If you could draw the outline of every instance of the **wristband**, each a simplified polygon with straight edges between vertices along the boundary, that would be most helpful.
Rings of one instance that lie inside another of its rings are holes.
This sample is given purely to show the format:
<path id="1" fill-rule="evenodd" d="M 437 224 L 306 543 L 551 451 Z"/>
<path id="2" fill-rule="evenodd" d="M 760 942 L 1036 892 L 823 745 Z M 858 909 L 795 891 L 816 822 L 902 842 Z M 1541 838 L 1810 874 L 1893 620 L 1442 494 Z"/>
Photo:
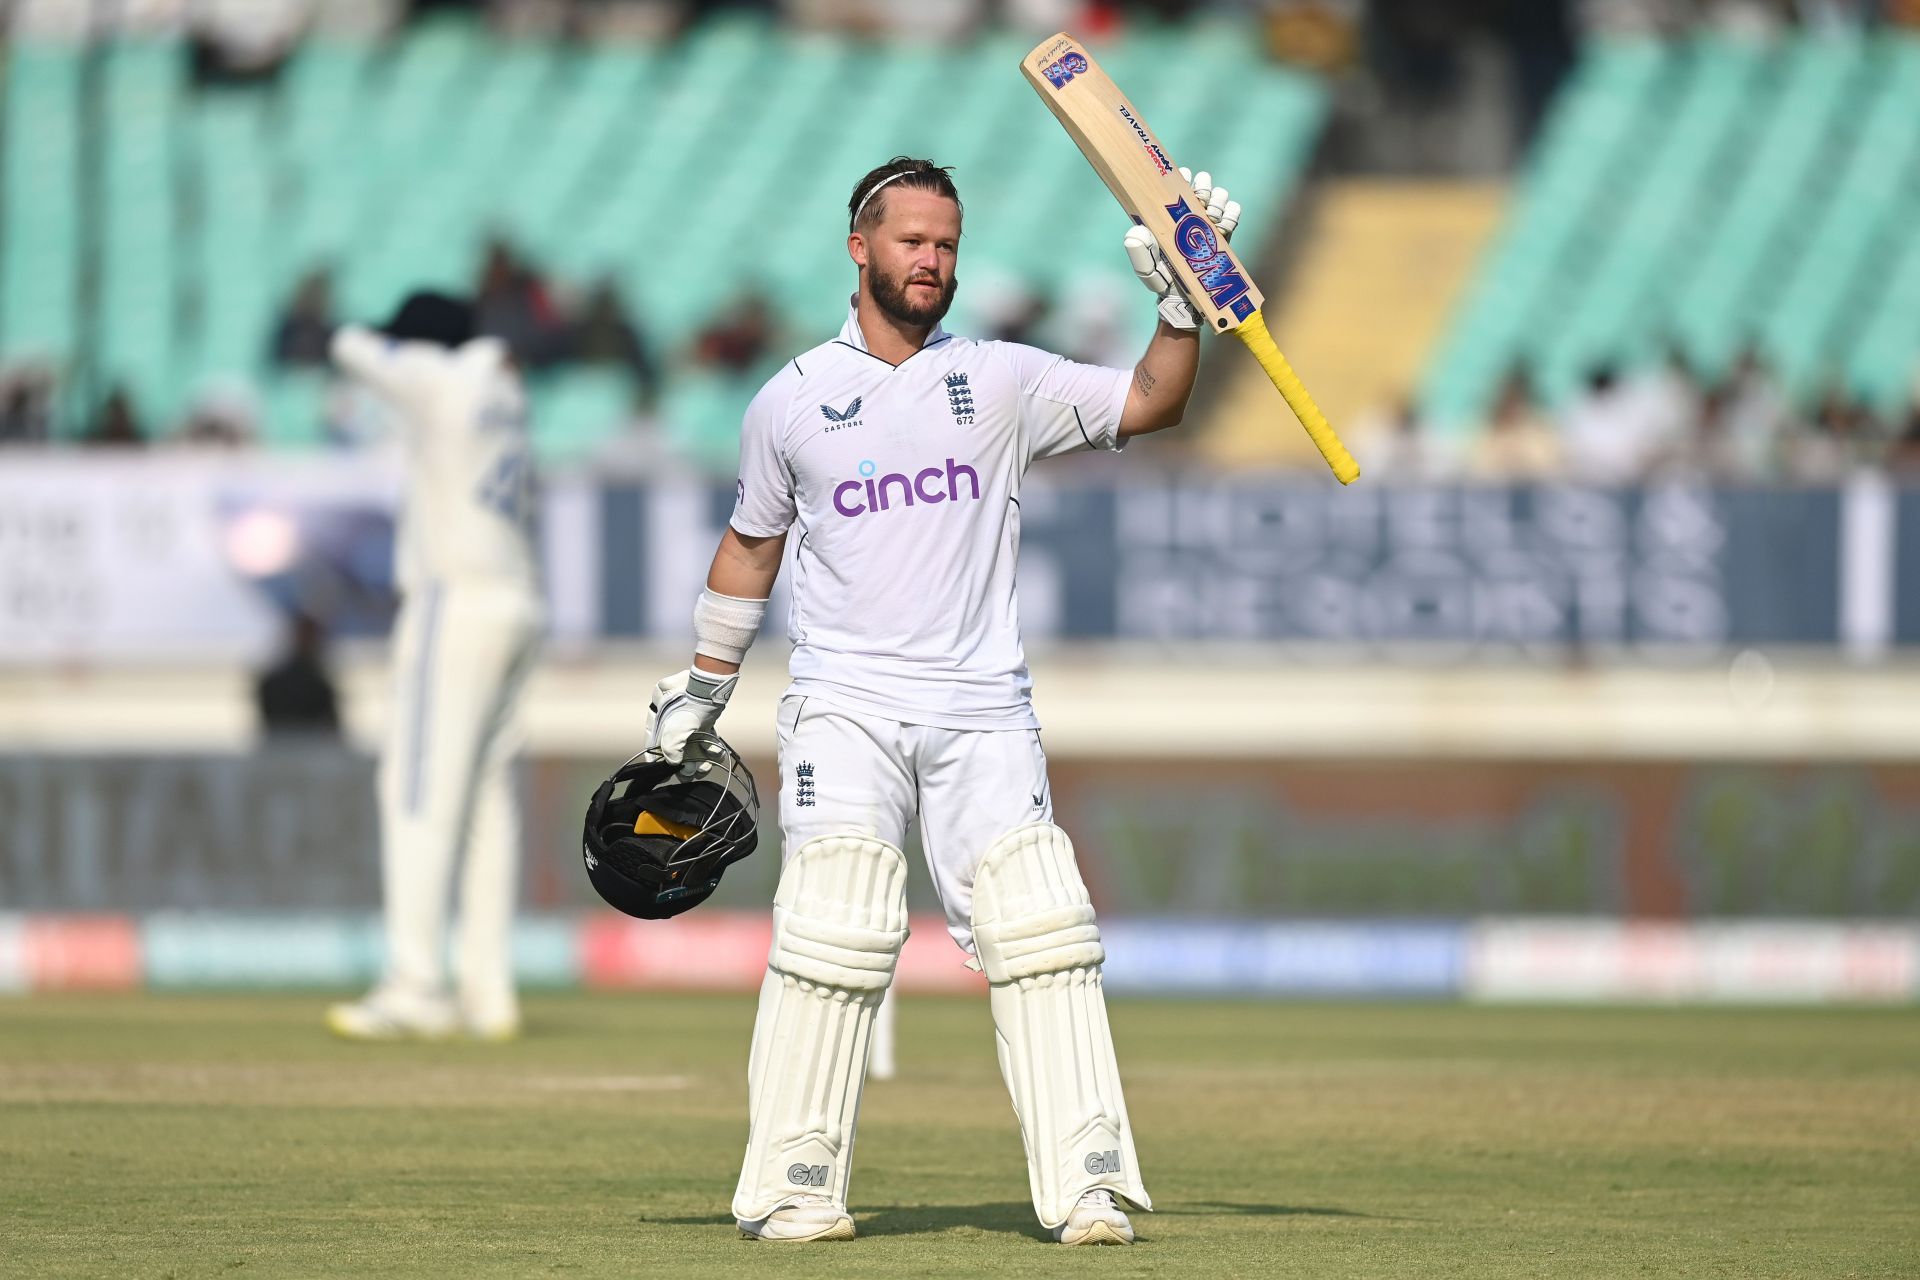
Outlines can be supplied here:
<path id="1" fill-rule="evenodd" d="M 742 662 L 764 619 L 768 603 L 765 599 L 751 600 L 722 595 L 704 588 L 694 608 L 695 654 L 737 664 Z"/>

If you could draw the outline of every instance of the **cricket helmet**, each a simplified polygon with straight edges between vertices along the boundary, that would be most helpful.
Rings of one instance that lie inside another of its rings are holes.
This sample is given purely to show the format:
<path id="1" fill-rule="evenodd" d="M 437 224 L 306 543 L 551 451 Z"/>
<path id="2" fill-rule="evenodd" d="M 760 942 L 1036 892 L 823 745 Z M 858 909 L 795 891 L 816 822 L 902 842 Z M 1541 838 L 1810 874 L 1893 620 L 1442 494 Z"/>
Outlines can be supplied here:
<path id="1" fill-rule="evenodd" d="M 656 746 L 630 759 L 596 790 L 586 813 L 582 851 L 589 879 L 602 898 L 621 912 L 644 919 L 670 918 L 699 904 L 716 890 L 725 867 L 751 854 L 756 846 L 759 804 L 753 779 L 736 752 L 715 734 L 696 732 L 688 736 L 681 763 L 668 762 Z"/>

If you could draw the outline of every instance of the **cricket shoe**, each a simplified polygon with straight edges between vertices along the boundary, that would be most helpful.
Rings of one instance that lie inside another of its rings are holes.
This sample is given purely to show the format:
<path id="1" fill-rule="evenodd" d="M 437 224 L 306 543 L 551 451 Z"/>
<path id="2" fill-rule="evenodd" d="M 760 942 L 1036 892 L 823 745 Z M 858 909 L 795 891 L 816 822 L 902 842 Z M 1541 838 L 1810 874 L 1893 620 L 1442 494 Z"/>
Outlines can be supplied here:
<path id="1" fill-rule="evenodd" d="M 469 1015 L 464 1021 L 464 1029 L 471 1039 L 485 1043 L 504 1044 L 516 1041 L 521 1037 L 522 1025 L 517 1015 L 504 1018 L 476 1018 Z"/>
<path id="2" fill-rule="evenodd" d="M 327 1025 L 336 1034 L 346 1039 L 362 1041 L 438 1040 L 450 1038 L 460 1030 L 461 1019 L 451 1001 L 441 997 L 411 995 L 390 989 L 379 989 L 359 1001 L 332 1005 L 327 1012 Z"/>
<path id="3" fill-rule="evenodd" d="M 1135 1238 L 1134 1231 L 1125 1213 L 1120 1210 L 1111 1192 L 1103 1190 L 1092 1190 L 1083 1194 L 1064 1223 L 1054 1229 L 1055 1240 L 1066 1245 L 1083 1245 L 1132 1244 Z"/>
<path id="4" fill-rule="evenodd" d="M 509 998 L 504 1000 L 483 1000 L 464 999 L 460 1001 L 461 1028 L 469 1039 L 486 1043 L 505 1044 L 519 1039 L 523 1027 L 517 1001 Z"/>
<path id="5" fill-rule="evenodd" d="M 853 1221 L 846 1211 L 825 1196 L 807 1194 L 775 1210 L 764 1219 L 751 1222 L 737 1221 L 742 1237 L 761 1240 L 796 1242 L 851 1240 L 855 1234 Z"/>

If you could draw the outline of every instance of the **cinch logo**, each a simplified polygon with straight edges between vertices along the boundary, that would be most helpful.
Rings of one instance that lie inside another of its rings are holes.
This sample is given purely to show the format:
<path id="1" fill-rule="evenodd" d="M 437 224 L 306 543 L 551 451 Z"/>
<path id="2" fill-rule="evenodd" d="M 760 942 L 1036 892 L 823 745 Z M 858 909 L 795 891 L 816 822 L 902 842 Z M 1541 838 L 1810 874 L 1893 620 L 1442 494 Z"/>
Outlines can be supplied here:
<path id="1" fill-rule="evenodd" d="M 1183 197 L 1165 208 L 1174 221 L 1174 239 L 1183 256 L 1193 269 L 1215 306 L 1229 309 L 1237 318 L 1245 319 L 1254 308 L 1248 296 L 1249 284 L 1220 245 L 1213 225 L 1203 212 L 1194 212 Z"/>
<path id="2" fill-rule="evenodd" d="M 1077 51 L 1070 50 L 1058 60 L 1048 65 L 1043 71 L 1043 76 L 1056 88 L 1062 88 L 1077 75 L 1084 73 L 1089 69 L 1089 63 L 1085 56 Z"/>
<path id="3" fill-rule="evenodd" d="M 1084 1158 L 1084 1168 L 1090 1175 L 1117 1174 L 1123 1172 L 1118 1149 L 1101 1152 L 1091 1152 Z"/>
<path id="4" fill-rule="evenodd" d="M 946 461 L 944 473 L 940 467 L 927 467 L 911 477 L 903 473 L 890 473 L 874 479 L 875 465 L 871 460 L 858 464 L 862 479 L 842 482 L 833 489 L 833 506 L 839 514 L 849 517 L 890 510 L 894 505 L 913 506 L 918 502 L 928 504 L 962 500 L 959 482 L 963 476 L 969 483 L 971 500 L 980 500 L 981 490 L 978 475 L 973 468 L 950 457 Z"/>
<path id="5" fill-rule="evenodd" d="M 1170 172 L 1173 167 L 1169 159 L 1159 145 L 1153 141 L 1145 128 L 1125 105 L 1121 105 L 1116 109 L 1133 130 L 1160 174 L 1164 175 Z"/>
<path id="6" fill-rule="evenodd" d="M 802 1163 L 797 1163 L 790 1166 L 787 1172 L 788 1180 L 795 1185 L 821 1187 L 826 1186 L 831 1165 L 816 1165 L 812 1166 Z"/>

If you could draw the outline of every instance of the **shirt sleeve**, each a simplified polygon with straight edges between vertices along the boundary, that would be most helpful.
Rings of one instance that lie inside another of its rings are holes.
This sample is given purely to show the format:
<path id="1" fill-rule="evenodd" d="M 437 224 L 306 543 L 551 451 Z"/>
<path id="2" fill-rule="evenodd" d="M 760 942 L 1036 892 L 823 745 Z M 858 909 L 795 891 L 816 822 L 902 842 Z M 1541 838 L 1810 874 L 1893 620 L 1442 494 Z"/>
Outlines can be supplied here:
<path id="1" fill-rule="evenodd" d="M 1131 379 L 1131 371 L 1074 362 L 1052 353 L 1018 343 L 995 344 L 1016 373 L 1021 395 L 1020 409 L 1029 461 L 1087 449 L 1118 450 L 1125 445 L 1119 429 Z"/>
<path id="2" fill-rule="evenodd" d="M 743 417 L 735 507 L 729 523 L 740 534 L 765 538 L 785 533 L 796 519 L 797 507 L 791 470 L 783 453 L 784 421 L 791 388 L 789 379 L 777 376 L 756 395 Z"/>
<path id="3" fill-rule="evenodd" d="M 413 344 L 396 342 L 379 333 L 357 326 L 342 326 L 331 340 L 331 354 L 335 364 L 345 373 L 368 386 L 394 406 L 413 410 L 428 393 L 435 367 L 432 361 Z"/>

